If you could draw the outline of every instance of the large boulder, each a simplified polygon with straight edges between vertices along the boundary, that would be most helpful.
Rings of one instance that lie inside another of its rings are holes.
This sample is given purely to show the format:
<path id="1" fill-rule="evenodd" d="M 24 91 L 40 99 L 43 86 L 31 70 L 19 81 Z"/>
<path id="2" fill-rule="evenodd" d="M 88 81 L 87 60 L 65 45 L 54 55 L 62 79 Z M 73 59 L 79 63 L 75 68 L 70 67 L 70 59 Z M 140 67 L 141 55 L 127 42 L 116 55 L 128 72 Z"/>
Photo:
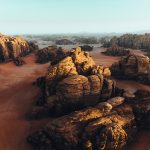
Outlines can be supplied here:
<path id="1" fill-rule="evenodd" d="M 131 54 L 127 56 L 122 58 L 119 62 L 115 63 L 111 66 L 111 69 L 112 75 L 118 78 L 127 79 L 134 79 L 146 84 L 150 84 L 150 61 L 149 57 L 139 54 Z"/>
<path id="2" fill-rule="evenodd" d="M 114 80 L 107 79 L 110 77 L 111 73 L 108 67 L 96 66 L 94 61 L 90 55 L 86 52 L 82 51 L 80 47 L 76 49 L 67 52 L 67 56 L 56 64 L 51 64 L 51 65 L 47 74 L 43 81 L 45 82 L 39 82 L 42 84 L 41 88 L 42 94 L 37 102 L 38 106 L 33 107 L 32 116 L 42 116 L 45 114 L 56 114 L 62 114 L 74 111 L 88 106 L 92 106 L 98 103 L 116 95 L 116 89 Z M 39 108 L 39 104 L 42 104 L 41 108 Z"/>
<path id="3" fill-rule="evenodd" d="M 116 97 L 116 99 L 110 100 L 106 102 L 101 103 L 94 107 L 90 107 L 59 118 L 53 120 L 49 122 L 43 130 L 35 133 L 28 137 L 28 141 L 38 147 L 48 149 L 53 148 L 56 150 L 71 150 L 69 149 L 78 150 L 105 150 L 110 149 L 114 150 L 123 148 L 130 139 L 135 133 L 136 129 L 135 128 L 135 119 L 133 114 L 132 109 L 129 105 L 124 104 L 124 98 L 120 97 Z M 111 103 L 116 104 L 112 105 Z"/>
<path id="4" fill-rule="evenodd" d="M 135 114 L 137 125 L 139 128 L 150 129 L 150 92 L 148 91 L 139 90 L 134 93 L 135 97 L 131 99 L 126 99 L 127 102 L 132 106 L 134 114 Z"/>
<path id="5" fill-rule="evenodd" d="M 145 129 L 149 129 L 150 123 L 150 92 L 140 90 L 135 92 L 132 96 L 126 96 L 126 98 L 122 97 L 114 97 L 105 101 L 106 102 L 101 102 L 96 105 L 92 107 L 88 107 L 86 108 L 58 118 L 50 121 L 44 128 L 32 134 L 28 137 L 28 141 L 36 148 L 46 149 L 51 150 L 51 149 L 58 150 L 62 149 L 63 150 L 68 150 L 72 149 L 77 150 L 104 150 L 113 149 L 111 150 L 124 149 L 122 148 L 128 149 L 128 143 L 134 140 L 135 135 L 138 130 Z"/>
<path id="6" fill-rule="evenodd" d="M 82 75 L 73 75 L 66 78 L 59 82 L 56 88 L 56 94 L 47 98 L 47 102 L 39 109 L 39 106 L 35 106 L 33 109 L 32 113 L 32 117 L 41 117 L 54 114 L 56 115 L 60 115 L 64 114 L 90 106 L 93 106 L 100 102 L 104 101 L 111 97 L 115 96 L 117 92 L 116 93 L 115 83 L 113 80 L 107 79 L 102 76 L 93 75 L 86 77 Z"/>
<path id="7" fill-rule="evenodd" d="M 87 45 L 82 45 L 84 46 L 80 46 L 82 50 L 87 51 L 92 51 L 93 50 L 93 46 Z"/>
<path id="8" fill-rule="evenodd" d="M 38 58 L 36 58 L 38 63 L 46 63 L 50 61 L 53 63 L 56 63 L 65 57 L 66 55 L 65 51 L 60 47 L 59 48 L 56 46 L 48 46 L 48 47 L 41 49 L 36 52 L 36 57 Z"/>
<path id="9" fill-rule="evenodd" d="M 78 48 L 67 53 L 67 56 L 56 64 L 52 64 L 46 76 L 38 79 L 37 83 L 40 87 L 45 97 L 43 101 L 40 100 L 40 106 L 35 106 L 32 111 L 32 117 L 37 117 L 55 115 L 59 115 L 59 117 L 49 121 L 42 129 L 32 134 L 28 137 L 28 141 L 33 145 L 35 149 L 60 150 L 71 150 L 69 149 L 78 150 L 109 150 L 107 149 L 115 150 L 124 148 L 129 142 L 133 140 L 138 129 L 144 128 L 145 129 L 149 129 L 150 123 L 150 92 L 138 91 L 135 94 L 115 87 L 115 82 L 109 78 L 110 74 L 110 70 L 102 66 L 96 66 L 93 60 L 88 53 L 83 52 L 80 48 Z M 138 56 L 129 58 L 125 57 L 126 59 L 120 61 L 124 63 L 118 64 L 119 67 L 125 66 L 121 73 L 129 72 L 131 76 L 135 72 L 141 74 L 141 72 L 147 73 L 146 66 L 149 62 L 147 58 Z M 128 70 L 124 70 L 129 66 Z M 134 67 L 136 64 L 136 70 Z"/>
<path id="10" fill-rule="evenodd" d="M 56 64 L 51 66 L 49 70 L 50 70 L 47 75 L 46 78 L 47 89 L 47 93 L 48 95 L 55 94 L 57 83 L 61 81 L 63 79 L 69 76 L 74 75 L 82 75 L 87 76 L 96 74 L 97 75 L 102 75 L 105 77 L 109 77 L 111 74 L 109 68 L 105 67 L 96 66 L 94 61 L 90 55 L 89 54 L 89 53 L 82 51 L 80 47 L 74 50 L 70 50 L 72 51 L 68 52 L 67 56 Z"/>
<path id="11" fill-rule="evenodd" d="M 15 37 L 13 37 L 1 35 L 0 38 L 0 62 L 2 62 L 6 61 L 10 59 L 14 59 L 18 57 L 27 55 L 28 54 L 32 51 L 36 49 L 38 48 L 36 47 L 34 43 L 28 42 L 22 38 L 17 36 Z"/>

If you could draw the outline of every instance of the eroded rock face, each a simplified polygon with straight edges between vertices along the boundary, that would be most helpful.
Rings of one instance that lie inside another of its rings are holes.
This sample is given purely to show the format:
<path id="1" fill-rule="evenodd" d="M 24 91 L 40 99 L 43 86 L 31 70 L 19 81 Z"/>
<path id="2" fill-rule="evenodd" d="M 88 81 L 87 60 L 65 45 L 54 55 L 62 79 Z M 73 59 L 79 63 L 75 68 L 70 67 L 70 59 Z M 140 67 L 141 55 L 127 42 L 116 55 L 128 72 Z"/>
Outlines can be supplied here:
<path id="1" fill-rule="evenodd" d="M 125 79 L 133 79 L 141 82 L 145 84 L 150 84 L 150 59 L 146 56 L 138 54 L 131 54 L 127 56 L 122 58 L 119 62 L 115 63 L 111 66 L 111 69 L 112 75 L 118 78 Z"/>
<path id="2" fill-rule="evenodd" d="M 58 82 L 59 82 L 63 79 L 69 76 L 74 75 L 83 75 L 85 76 L 97 74 L 95 75 L 103 75 L 109 77 L 111 73 L 110 74 L 110 70 L 106 67 L 104 67 L 96 66 L 94 61 L 89 54 L 89 53 L 82 51 L 81 48 L 77 48 L 76 50 L 71 50 L 73 51 L 68 52 L 67 57 L 60 61 L 55 65 L 52 65 L 50 68 L 50 70 L 46 77 L 47 91 L 48 95 L 54 94 L 56 90 L 55 89 L 56 86 Z"/>
<path id="3" fill-rule="evenodd" d="M 112 80 L 104 79 L 103 80 L 103 76 L 92 75 L 87 77 L 80 75 L 76 75 L 63 79 L 58 85 L 56 96 L 58 96 L 57 102 L 55 104 L 55 108 L 57 111 L 56 113 L 58 113 L 58 109 L 56 108 L 59 107 L 60 114 L 61 113 L 65 113 L 70 112 L 74 110 L 78 110 L 85 107 L 90 106 L 92 106 L 98 103 L 99 102 L 111 97 L 112 96 L 115 89 L 113 88 L 115 87 L 114 84 L 115 84 Z"/>
<path id="4" fill-rule="evenodd" d="M 93 46 L 85 45 L 81 46 L 80 46 L 82 50 L 87 51 L 92 51 L 93 50 Z"/>
<path id="5" fill-rule="evenodd" d="M 43 129 L 34 133 L 28 137 L 28 141 L 34 146 L 40 148 L 51 150 L 51 149 L 58 150 L 62 149 L 63 150 L 68 150 L 72 149 L 77 150 L 106 150 L 110 149 L 114 150 L 121 149 L 127 146 L 127 143 L 133 140 L 138 129 L 144 128 L 145 129 L 149 129 L 150 123 L 150 92 L 144 91 L 137 91 L 132 96 L 128 96 L 132 94 L 127 94 L 126 98 L 122 97 L 116 97 L 109 99 L 104 102 L 101 102 L 94 106 L 85 108 L 83 109 L 53 120 L 48 123 Z"/>
<path id="6" fill-rule="evenodd" d="M 103 76 L 92 75 L 87 77 L 86 77 L 82 75 L 73 75 L 64 79 L 60 82 L 58 84 L 56 90 L 56 94 L 52 96 L 49 96 L 46 101 L 45 101 L 42 96 L 38 101 L 38 103 L 42 104 L 41 108 L 38 107 L 40 106 L 35 106 L 33 109 L 32 113 L 32 117 L 36 118 L 51 115 L 61 115 L 90 106 L 93 106 L 100 102 L 104 101 L 111 97 L 115 96 L 117 92 L 116 93 L 115 82 L 112 80 L 103 78 Z"/>
<path id="7" fill-rule="evenodd" d="M 30 42 L 30 43 L 23 39 L 23 38 L 16 36 L 18 37 L 12 37 L 8 36 L 0 35 L 0 62 L 4 62 L 10 59 L 14 59 L 21 56 L 24 56 L 28 54 L 32 51 L 36 49 L 37 48 L 34 44 Z"/>
<path id="8" fill-rule="evenodd" d="M 108 78 L 110 75 L 110 69 L 100 66 L 96 66 L 88 53 L 82 52 L 80 48 L 76 48 L 78 49 L 68 52 L 67 56 L 56 64 L 51 66 L 46 77 L 39 78 L 37 83 L 41 88 L 43 94 L 47 96 L 44 102 L 39 106 L 34 107 L 32 113 L 33 117 L 49 116 L 50 114 L 59 115 L 59 117 L 51 121 L 39 131 L 32 134 L 28 137 L 28 141 L 33 145 L 35 149 L 54 150 L 116 150 L 124 148 L 128 142 L 132 141 L 138 129 L 144 128 L 149 129 L 150 123 L 150 92 L 140 91 L 133 93 L 117 88 L 114 81 Z M 146 66 L 144 65 L 148 63 L 147 57 L 145 62 L 144 56 L 138 61 L 143 65 L 138 66 L 137 63 L 139 57 L 131 57 L 128 61 L 128 59 L 121 65 L 129 66 L 128 70 L 130 70 L 130 76 L 134 65 L 137 65 L 136 69 L 133 72 L 138 70 L 140 72 L 146 72 Z M 85 69 L 83 66 L 86 64 Z"/>
<path id="9" fill-rule="evenodd" d="M 68 150 L 72 149 L 77 150 L 95 150 L 120 149 L 125 146 L 130 137 L 134 135 L 136 130 L 135 127 L 135 119 L 133 114 L 132 109 L 129 105 L 123 104 L 124 98 L 120 97 L 116 97 L 116 99 L 110 100 L 106 102 L 103 102 L 94 107 L 90 107 L 59 118 L 52 121 L 47 124 L 45 128 L 41 132 L 39 137 L 39 132 L 35 133 L 28 138 L 29 142 L 42 148 L 52 147 L 56 150 Z M 116 105 L 112 105 L 112 103 Z"/>
<path id="10" fill-rule="evenodd" d="M 105 42 L 103 46 L 106 47 L 110 47 L 115 44 L 121 47 L 136 49 L 143 49 L 147 51 L 148 53 L 150 50 L 150 34 L 139 35 L 137 34 L 125 34 L 119 37 L 113 37 L 109 42 Z"/>
<path id="11" fill-rule="evenodd" d="M 55 114 L 60 115 L 87 107 L 88 106 L 92 106 L 101 101 L 103 101 L 111 97 L 116 95 L 116 89 L 114 80 L 107 79 L 110 77 L 111 73 L 108 67 L 96 66 L 95 63 L 89 53 L 82 51 L 81 48 L 77 48 L 77 49 L 69 51 L 64 59 L 60 60 L 57 64 L 50 66 L 48 73 L 45 78 L 41 85 L 42 96 L 37 100 L 38 108 L 36 105 L 33 109 L 32 114 L 33 117 L 39 117 L 45 115 Z M 42 104 L 41 108 L 39 108 L 39 104 Z"/>
<path id="12" fill-rule="evenodd" d="M 128 103 L 133 107 L 133 111 L 135 115 L 137 124 L 138 127 L 144 129 L 142 128 L 147 129 L 149 129 L 150 131 L 150 92 L 141 90 L 139 90 L 134 93 L 135 97 L 131 99 L 127 99 Z"/>
<path id="13" fill-rule="evenodd" d="M 59 46 L 59 48 L 56 46 L 50 46 L 48 47 L 47 47 L 37 51 L 36 54 L 38 64 L 39 63 L 46 63 L 50 61 L 52 61 L 52 63 L 56 63 L 58 62 L 66 56 L 66 55 L 65 51 L 61 48 Z"/>

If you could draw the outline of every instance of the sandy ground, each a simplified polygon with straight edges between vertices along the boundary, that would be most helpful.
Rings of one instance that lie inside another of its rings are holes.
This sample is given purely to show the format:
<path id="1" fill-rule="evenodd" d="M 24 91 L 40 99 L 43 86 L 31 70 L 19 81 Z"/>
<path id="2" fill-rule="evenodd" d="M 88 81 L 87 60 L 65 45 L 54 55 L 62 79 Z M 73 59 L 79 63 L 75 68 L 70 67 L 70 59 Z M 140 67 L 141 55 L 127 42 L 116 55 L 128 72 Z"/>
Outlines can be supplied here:
<path id="1" fill-rule="evenodd" d="M 39 90 L 36 86 L 32 85 L 32 83 L 36 78 L 45 74 L 48 66 L 50 65 L 48 64 L 43 65 L 35 64 L 34 61 L 34 56 L 32 55 L 30 56 L 29 56 L 24 59 L 27 63 L 26 65 L 20 67 L 16 67 L 12 62 L 5 64 L 1 64 L 0 67 L 0 150 L 30 150 L 30 146 L 26 143 L 26 139 L 27 135 L 31 132 L 34 127 L 36 128 L 45 122 L 46 122 L 46 120 L 38 121 L 29 121 L 27 117 L 27 115 L 30 111 L 32 106 L 36 100 L 39 94 Z"/>
<path id="2" fill-rule="evenodd" d="M 31 84 L 37 77 L 42 76 L 46 73 L 49 64 L 40 65 L 35 63 L 35 58 L 33 54 L 24 58 L 26 64 L 20 67 L 16 67 L 12 62 L 5 64 L 0 64 L 0 150 L 30 150 L 31 148 L 26 141 L 27 135 L 37 129 L 43 126 L 47 123 L 48 119 L 33 121 L 29 120 L 27 116 L 30 112 L 32 107 L 40 93 L 39 89 L 35 86 Z M 136 142 L 131 146 L 130 150 L 150 150 L 150 132 L 141 132 L 137 138 Z M 119 60 L 119 57 L 109 57 L 103 55 L 98 51 L 92 53 L 92 55 L 97 64 L 101 64 L 109 66 L 114 62 Z M 118 81 L 118 86 L 123 87 L 129 90 L 142 89 L 150 90 L 150 87 L 137 83 L 133 81 Z"/>

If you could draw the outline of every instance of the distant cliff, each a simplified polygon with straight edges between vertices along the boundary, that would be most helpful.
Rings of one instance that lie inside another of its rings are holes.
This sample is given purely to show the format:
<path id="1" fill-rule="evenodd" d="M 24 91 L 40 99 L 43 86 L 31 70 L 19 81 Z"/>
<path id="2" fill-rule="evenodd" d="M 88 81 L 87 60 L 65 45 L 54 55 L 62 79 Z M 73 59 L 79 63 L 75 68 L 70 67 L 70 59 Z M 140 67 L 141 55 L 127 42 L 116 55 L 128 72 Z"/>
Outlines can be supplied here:
<path id="1" fill-rule="evenodd" d="M 109 42 L 105 42 L 103 46 L 105 47 L 109 47 L 115 44 L 117 44 L 119 46 L 127 48 L 140 49 L 144 49 L 148 51 L 150 51 L 150 34 L 139 35 L 135 34 L 125 34 L 119 37 L 113 37 Z"/>
<path id="2" fill-rule="evenodd" d="M 0 34 L 0 62 L 4 62 L 9 60 L 10 59 L 14 59 L 19 56 L 24 56 L 28 54 L 32 51 L 36 49 L 38 49 L 38 48 L 34 43 L 28 42 L 22 38 L 18 36 L 13 37 Z"/>

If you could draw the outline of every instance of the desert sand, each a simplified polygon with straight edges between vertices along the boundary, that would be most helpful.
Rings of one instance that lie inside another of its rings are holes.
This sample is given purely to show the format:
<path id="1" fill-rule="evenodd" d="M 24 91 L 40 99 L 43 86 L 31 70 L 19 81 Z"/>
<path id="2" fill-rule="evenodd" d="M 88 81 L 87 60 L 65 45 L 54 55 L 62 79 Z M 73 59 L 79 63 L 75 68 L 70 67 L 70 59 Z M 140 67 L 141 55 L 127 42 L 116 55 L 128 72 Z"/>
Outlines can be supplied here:
<path id="1" fill-rule="evenodd" d="M 40 93 L 40 89 L 31 83 L 38 77 L 45 75 L 46 72 L 49 65 L 49 63 L 45 64 L 39 64 L 35 63 L 35 58 L 33 54 L 25 57 L 24 60 L 27 63 L 21 67 L 17 67 L 11 62 L 4 64 L 0 64 L 0 79 L 1 83 L 0 88 L 0 121 L 1 119 L 0 127 L 1 131 L 0 132 L 0 150 L 30 150 L 31 148 L 26 141 L 26 137 L 32 132 L 43 126 L 47 123 L 49 119 L 35 120 L 30 120 L 28 117 L 32 107 Z M 150 150 L 150 132 L 142 131 L 136 138 L 136 140 L 130 147 L 131 150 Z M 101 55 L 99 51 L 95 51 L 97 52 L 92 52 L 92 55 L 96 63 L 104 65 L 109 66 L 114 62 L 118 61 L 120 57 L 113 57 Z M 117 80 L 117 84 L 119 87 L 134 91 L 137 89 L 150 90 L 150 86 L 146 86 L 136 82 L 132 81 L 123 81 Z"/>
<path id="2" fill-rule="evenodd" d="M 31 108 L 39 93 L 39 89 L 31 83 L 38 77 L 45 74 L 46 71 L 49 64 L 41 65 L 33 63 L 35 62 L 35 60 L 34 55 L 29 55 L 31 56 L 28 56 L 24 59 L 27 64 L 21 67 L 17 67 L 11 62 L 5 64 L 1 64 L 0 67 L 0 79 L 1 83 L 0 90 L 0 121 L 1 119 L 0 128 L 1 129 L 0 136 L 0 149 L 3 150 L 25 150 L 30 149 L 29 145 L 26 142 L 26 138 L 30 131 L 41 123 L 45 122 L 45 120 L 37 122 L 35 121 L 29 121 L 27 115 L 30 111 Z"/>

